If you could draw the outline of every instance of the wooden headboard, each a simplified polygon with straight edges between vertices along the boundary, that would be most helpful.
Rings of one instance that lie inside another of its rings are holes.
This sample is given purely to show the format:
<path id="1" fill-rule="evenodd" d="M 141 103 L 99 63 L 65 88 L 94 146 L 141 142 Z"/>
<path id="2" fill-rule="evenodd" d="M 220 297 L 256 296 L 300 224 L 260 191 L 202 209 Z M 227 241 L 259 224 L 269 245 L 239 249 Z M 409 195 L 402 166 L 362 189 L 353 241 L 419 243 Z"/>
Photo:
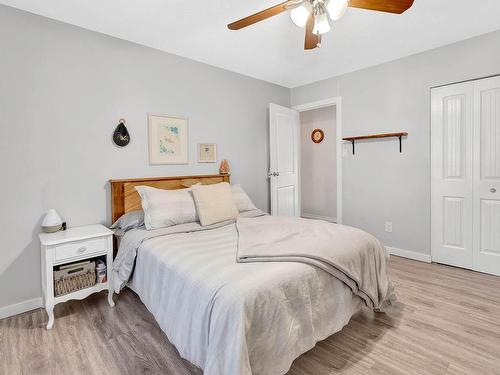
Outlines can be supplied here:
<path id="1" fill-rule="evenodd" d="M 181 176 L 171 177 L 160 177 L 110 180 L 111 188 L 111 200 L 112 222 L 116 221 L 119 217 L 128 212 L 136 210 L 142 209 L 140 196 L 135 189 L 136 186 L 149 186 L 161 189 L 172 190 L 190 187 L 191 185 L 199 183 L 204 184 L 214 184 L 222 182 L 230 182 L 230 175 L 221 175 L 216 175 Z"/>

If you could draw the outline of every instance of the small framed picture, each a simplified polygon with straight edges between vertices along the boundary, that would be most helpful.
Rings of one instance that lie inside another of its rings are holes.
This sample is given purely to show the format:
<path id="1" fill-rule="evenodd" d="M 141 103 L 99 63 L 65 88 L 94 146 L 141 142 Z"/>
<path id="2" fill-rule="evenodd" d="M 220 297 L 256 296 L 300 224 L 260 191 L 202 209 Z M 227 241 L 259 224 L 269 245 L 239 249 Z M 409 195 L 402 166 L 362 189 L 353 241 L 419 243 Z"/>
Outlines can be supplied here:
<path id="1" fill-rule="evenodd" d="M 149 156 L 151 165 L 174 164 L 188 164 L 188 124 L 187 119 L 162 115 L 155 115 L 151 114 L 148 116 L 149 132 Z"/>
<path id="2" fill-rule="evenodd" d="M 201 163 L 216 163 L 217 159 L 216 150 L 216 144 L 214 143 L 200 143 L 202 144 L 198 144 L 198 162 Z"/>

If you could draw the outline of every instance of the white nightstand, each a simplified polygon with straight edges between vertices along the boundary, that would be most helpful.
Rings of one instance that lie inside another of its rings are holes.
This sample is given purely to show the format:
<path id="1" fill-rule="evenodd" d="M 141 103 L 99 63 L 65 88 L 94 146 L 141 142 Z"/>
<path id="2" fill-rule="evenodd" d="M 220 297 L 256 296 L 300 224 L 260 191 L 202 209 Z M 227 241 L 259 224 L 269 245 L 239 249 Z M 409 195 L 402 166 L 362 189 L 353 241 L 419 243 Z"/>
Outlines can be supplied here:
<path id="1" fill-rule="evenodd" d="M 43 298 L 45 308 L 49 318 L 47 329 L 51 329 L 54 322 L 54 315 L 53 310 L 55 305 L 72 299 L 83 299 L 93 293 L 108 289 L 108 304 L 113 307 L 114 303 L 112 298 L 113 294 L 112 272 L 113 262 L 113 232 L 104 226 L 99 224 L 71 228 L 64 231 L 49 234 L 45 233 L 39 234 L 41 245 L 41 267 Z M 99 283 L 94 286 L 56 297 L 54 295 L 53 267 L 58 265 L 95 258 L 100 256 L 105 256 L 107 268 L 107 282 L 103 283 Z"/>

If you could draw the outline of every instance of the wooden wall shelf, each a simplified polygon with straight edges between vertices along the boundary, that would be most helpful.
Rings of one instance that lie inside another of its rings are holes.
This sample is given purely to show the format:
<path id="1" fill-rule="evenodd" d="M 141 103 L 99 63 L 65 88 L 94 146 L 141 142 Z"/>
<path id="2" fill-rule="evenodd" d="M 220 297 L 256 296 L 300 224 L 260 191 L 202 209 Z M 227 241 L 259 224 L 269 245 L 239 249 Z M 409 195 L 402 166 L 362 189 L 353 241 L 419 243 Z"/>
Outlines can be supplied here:
<path id="1" fill-rule="evenodd" d="M 389 133 L 377 134 L 360 136 L 350 137 L 344 137 L 343 140 L 348 141 L 352 143 L 353 154 L 355 154 L 355 142 L 361 140 L 374 139 L 387 138 L 396 137 L 394 138 L 399 138 L 399 149 L 401 153 L 402 151 L 402 137 L 404 137 L 408 136 L 408 132 L 398 132 L 396 133 Z"/>

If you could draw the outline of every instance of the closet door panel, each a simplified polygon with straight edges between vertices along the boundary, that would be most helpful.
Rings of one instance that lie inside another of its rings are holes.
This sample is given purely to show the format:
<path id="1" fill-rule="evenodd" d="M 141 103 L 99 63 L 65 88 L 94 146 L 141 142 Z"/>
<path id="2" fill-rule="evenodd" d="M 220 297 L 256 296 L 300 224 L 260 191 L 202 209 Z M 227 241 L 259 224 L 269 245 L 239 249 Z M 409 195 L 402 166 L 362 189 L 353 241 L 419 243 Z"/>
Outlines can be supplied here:
<path id="1" fill-rule="evenodd" d="M 480 157 L 481 179 L 487 179 L 498 180 L 500 177 L 500 87 L 491 89 L 481 90 L 480 86 L 493 83 L 488 81 L 483 83 L 478 83 L 480 111 L 479 125 L 480 127 Z"/>
<path id="2" fill-rule="evenodd" d="M 464 242 L 464 230 L 466 230 L 466 219 L 465 215 L 466 207 L 465 209 L 466 199 L 459 197 L 443 197 L 443 245 L 449 248 L 452 247 L 464 250 L 466 246 Z"/>
<path id="3" fill-rule="evenodd" d="M 472 269 L 472 156 L 473 114 L 473 83 L 465 83 L 456 85 L 432 89 L 432 122 L 431 126 L 432 138 L 431 158 L 432 162 L 432 220 L 432 260 L 438 262 Z"/>
<path id="4" fill-rule="evenodd" d="M 500 275 L 500 77 L 494 77 L 475 82 L 474 97 L 474 222 L 474 247 L 473 268 L 478 271 Z"/>
<path id="5" fill-rule="evenodd" d="M 481 227 L 480 250 L 480 254 L 498 257 L 500 254 L 500 201 L 496 200 L 481 200 L 481 206 L 480 210 L 481 218 Z"/>

